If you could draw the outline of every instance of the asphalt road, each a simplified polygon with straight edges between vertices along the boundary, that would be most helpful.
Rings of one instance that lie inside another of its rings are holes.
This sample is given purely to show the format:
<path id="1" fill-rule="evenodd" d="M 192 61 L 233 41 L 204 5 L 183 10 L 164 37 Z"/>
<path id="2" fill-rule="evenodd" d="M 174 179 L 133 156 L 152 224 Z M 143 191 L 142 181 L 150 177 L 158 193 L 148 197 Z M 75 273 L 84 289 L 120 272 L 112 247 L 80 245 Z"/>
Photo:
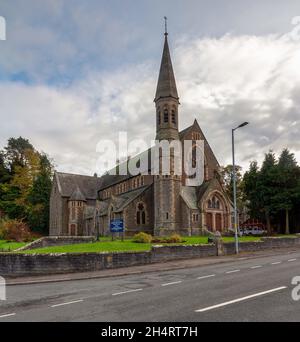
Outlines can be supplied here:
<path id="1" fill-rule="evenodd" d="M 300 251 L 287 251 L 274 255 L 253 258 L 241 259 L 231 262 L 184 269 L 98 279 L 81 280 L 42 284 L 7 286 L 7 301 L 0 301 L 0 322 L 25 321 L 66 321 L 129 322 L 190 321 L 194 322 L 211 321 L 300 321 L 300 301 L 292 300 L 292 291 L 295 287 L 292 283 L 292 279 L 296 276 L 300 276 Z"/>

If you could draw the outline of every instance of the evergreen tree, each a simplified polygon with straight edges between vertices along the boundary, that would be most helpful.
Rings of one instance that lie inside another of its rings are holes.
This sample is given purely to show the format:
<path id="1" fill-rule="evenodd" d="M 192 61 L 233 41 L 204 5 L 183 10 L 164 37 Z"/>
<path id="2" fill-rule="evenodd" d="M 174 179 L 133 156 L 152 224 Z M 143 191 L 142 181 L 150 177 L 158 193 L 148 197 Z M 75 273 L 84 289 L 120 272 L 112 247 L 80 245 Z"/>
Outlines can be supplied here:
<path id="1" fill-rule="evenodd" d="M 261 219 L 261 206 L 259 192 L 258 184 L 259 174 L 259 170 L 258 163 L 255 161 L 250 163 L 249 171 L 245 172 L 242 183 L 243 192 L 244 200 L 249 210 L 249 215 L 253 218 L 257 219 Z"/>
<path id="2" fill-rule="evenodd" d="M 275 196 L 277 192 L 278 188 L 277 189 L 278 174 L 277 161 L 274 153 L 271 151 L 266 154 L 261 169 L 259 173 L 258 182 L 258 203 L 260 204 L 265 216 L 267 226 L 267 230 L 269 234 L 273 234 L 273 230 L 271 226 L 271 219 L 272 215 L 276 210 Z"/>
<path id="3" fill-rule="evenodd" d="M 278 165 L 278 183 L 277 192 L 274 199 L 275 201 L 275 206 L 278 211 L 285 211 L 285 233 L 288 234 L 290 233 L 290 212 L 292 209 L 298 195 L 297 192 L 297 187 L 299 180 L 299 169 L 293 153 L 290 153 L 289 149 L 284 149 L 281 154 L 279 158 Z"/>
<path id="4" fill-rule="evenodd" d="M 33 183 L 33 185 L 29 194 L 28 199 L 30 206 L 29 223 L 33 230 L 38 231 L 42 233 L 48 233 L 49 229 L 49 208 L 51 189 L 52 184 L 53 168 L 51 162 L 45 154 L 40 155 L 40 171 Z"/>

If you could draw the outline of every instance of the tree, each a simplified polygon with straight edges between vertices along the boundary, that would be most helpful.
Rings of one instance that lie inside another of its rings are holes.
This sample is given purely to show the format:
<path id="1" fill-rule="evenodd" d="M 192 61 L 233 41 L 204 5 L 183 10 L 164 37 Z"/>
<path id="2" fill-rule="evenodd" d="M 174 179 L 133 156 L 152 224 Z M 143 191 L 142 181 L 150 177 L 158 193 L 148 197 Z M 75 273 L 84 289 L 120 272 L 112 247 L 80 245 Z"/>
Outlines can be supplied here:
<path id="1" fill-rule="evenodd" d="M 226 165 L 228 166 L 222 168 L 221 171 L 221 176 L 223 180 L 225 190 L 230 198 L 233 199 L 233 165 Z M 237 165 L 235 167 L 236 174 L 237 192 L 239 196 L 237 197 L 241 197 L 241 193 L 242 173 L 242 167 Z"/>
<path id="2" fill-rule="evenodd" d="M 4 154 L 1 150 L 0 152 L 0 184 L 6 183 L 9 182 L 10 178 L 10 173 L 8 168 L 6 164 L 5 163 L 5 159 Z"/>
<path id="3" fill-rule="evenodd" d="M 39 173 L 34 181 L 28 197 L 30 208 L 29 223 L 33 230 L 38 231 L 43 233 L 47 233 L 49 229 L 49 206 L 51 190 L 52 185 L 53 167 L 50 160 L 46 154 L 42 154 L 40 157 L 39 169 L 40 169 Z"/>
<path id="4" fill-rule="evenodd" d="M 257 219 L 261 219 L 261 206 L 258 186 L 259 170 L 258 163 L 255 161 L 250 163 L 249 171 L 245 172 L 242 183 L 244 200 L 247 204 L 248 210 L 249 208 L 249 213 L 251 217 Z"/>
<path id="5" fill-rule="evenodd" d="M 273 234 L 273 230 L 271 226 L 271 218 L 272 214 L 276 211 L 276 206 L 274 197 L 276 194 L 278 189 L 277 188 L 278 175 L 277 162 L 275 155 L 271 150 L 269 153 L 265 154 L 265 158 L 262 165 L 259 175 L 258 180 L 258 186 L 259 190 L 258 195 L 258 200 L 260 204 L 265 215 L 267 226 L 267 230 L 269 234 Z"/>
<path id="6" fill-rule="evenodd" d="M 4 153 L 5 157 L 7 163 L 11 174 L 14 172 L 15 167 L 20 166 L 18 167 L 22 167 L 25 165 L 26 157 L 26 151 L 30 150 L 34 150 L 33 146 L 28 140 L 21 137 L 17 138 L 10 138 L 8 141 L 7 145 L 4 149 Z"/>
<path id="7" fill-rule="evenodd" d="M 289 215 L 298 194 L 298 186 L 297 188 L 299 177 L 299 169 L 293 153 L 290 153 L 289 149 L 284 149 L 281 154 L 279 158 L 278 165 L 278 189 L 277 193 L 274 198 L 275 202 L 276 209 L 279 211 L 283 210 L 285 213 L 285 233 L 288 234 L 290 233 L 290 225 L 289 223 L 290 219 Z"/>
<path id="8" fill-rule="evenodd" d="M 20 137 L 18 139 L 10 138 L 7 145 L 4 150 L 0 155 L 0 208 L 10 219 L 20 219 L 29 224 L 32 229 L 44 233 L 48 233 L 49 209 L 49 204 L 52 180 L 53 172 L 53 167 L 51 161 L 46 154 L 38 152 L 27 139 Z M 1 181 L 1 177 L 6 177 L 7 182 Z"/>

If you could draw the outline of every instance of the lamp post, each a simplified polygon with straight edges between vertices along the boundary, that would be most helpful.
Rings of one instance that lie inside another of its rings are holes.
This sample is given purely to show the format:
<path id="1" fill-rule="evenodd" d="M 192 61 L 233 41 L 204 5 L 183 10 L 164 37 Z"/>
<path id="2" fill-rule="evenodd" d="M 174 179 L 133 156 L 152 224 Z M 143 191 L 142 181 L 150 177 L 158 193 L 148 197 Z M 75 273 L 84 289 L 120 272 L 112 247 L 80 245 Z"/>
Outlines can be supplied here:
<path id="1" fill-rule="evenodd" d="M 245 126 L 249 124 L 248 122 L 245 122 L 240 125 L 232 130 L 232 148 L 233 168 L 233 185 L 234 205 L 234 221 L 235 241 L 235 251 L 237 255 L 239 253 L 239 249 L 238 230 L 238 226 L 237 207 L 237 193 L 236 178 L 235 159 L 235 143 L 234 134 L 236 130 Z"/>

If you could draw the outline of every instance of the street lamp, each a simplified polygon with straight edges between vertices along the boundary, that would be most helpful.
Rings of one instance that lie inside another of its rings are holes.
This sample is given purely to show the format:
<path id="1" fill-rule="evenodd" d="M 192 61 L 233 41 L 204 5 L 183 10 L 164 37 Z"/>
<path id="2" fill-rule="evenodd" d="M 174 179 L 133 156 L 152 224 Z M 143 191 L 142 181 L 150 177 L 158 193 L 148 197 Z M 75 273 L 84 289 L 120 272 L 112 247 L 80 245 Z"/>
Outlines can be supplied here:
<path id="1" fill-rule="evenodd" d="M 235 147 L 234 132 L 238 129 L 244 127 L 250 123 L 247 122 L 245 122 L 233 129 L 232 130 L 232 147 L 233 167 L 233 184 L 234 204 L 234 220 L 235 240 L 235 250 L 237 255 L 239 252 L 238 230 L 238 226 L 237 209 L 237 198 L 236 179 L 235 159 Z"/>

